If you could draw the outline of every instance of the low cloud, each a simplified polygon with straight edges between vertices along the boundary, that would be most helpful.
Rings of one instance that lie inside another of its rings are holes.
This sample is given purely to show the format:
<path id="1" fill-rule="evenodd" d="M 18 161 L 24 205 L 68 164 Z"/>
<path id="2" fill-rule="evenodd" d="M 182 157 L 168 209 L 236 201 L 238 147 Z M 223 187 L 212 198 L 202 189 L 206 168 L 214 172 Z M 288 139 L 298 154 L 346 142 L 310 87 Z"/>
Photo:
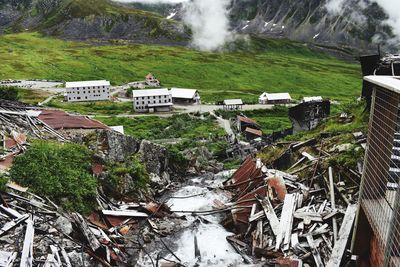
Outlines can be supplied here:
<path id="1" fill-rule="evenodd" d="M 200 50 L 209 51 L 213 51 L 221 49 L 226 43 L 233 40 L 234 36 L 229 27 L 229 12 L 228 8 L 230 4 L 231 0 L 115 0 L 113 1 L 128 3 L 128 2 L 135 3 L 153 4 L 160 3 L 170 3 L 172 4 L 183 3 L 183 12 L 182 16 L 184 23 L 190 27 L 193 34 L 193 38 L 191 42 L 192 46 Z"/>

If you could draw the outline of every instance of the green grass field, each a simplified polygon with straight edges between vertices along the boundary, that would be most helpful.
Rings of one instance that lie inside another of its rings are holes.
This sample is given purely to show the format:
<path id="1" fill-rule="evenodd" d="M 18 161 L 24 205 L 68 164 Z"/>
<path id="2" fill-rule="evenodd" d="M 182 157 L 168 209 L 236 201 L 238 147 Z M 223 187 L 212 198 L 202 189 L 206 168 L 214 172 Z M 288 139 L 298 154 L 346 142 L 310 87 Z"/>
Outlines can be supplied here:
<path id="1" fill-rule="evenodd" d="M 249 102 L 255 102 L 261 92 L 290 92 L 295 99 L 307 95 L 319 95 L 339 100 L 345 100 L 359 95 L 361 88 L 361 73 L 358 65 L 349 63 L 312 51 L 303 44 L 281 40 L 257 40 L 249 48 L 237 49 L 238 52 L 214 53 L 201 52 L 182 47 L 171 47 L 152 45 L 115 45 L 93 46 L 88 44 L 43 37 L 37 33 L 22 33 L 0 36 L 0 79 L 23 79 L 34 78 L 67 80 L 108 79 L 115 85 L 142 79 L 149 72 L 155 73 L 165 87 L 179 87 L 199 89 L 204 102 L 211 102 L 228 98 L 241 98 Z"/>

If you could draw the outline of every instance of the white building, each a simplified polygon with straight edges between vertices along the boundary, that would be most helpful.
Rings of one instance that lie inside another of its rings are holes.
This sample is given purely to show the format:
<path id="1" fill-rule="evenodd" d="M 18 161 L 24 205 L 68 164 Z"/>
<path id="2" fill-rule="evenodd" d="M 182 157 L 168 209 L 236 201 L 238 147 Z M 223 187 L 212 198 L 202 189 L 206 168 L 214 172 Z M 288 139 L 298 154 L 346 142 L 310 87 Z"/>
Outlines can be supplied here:
<path id="1" fill-rule="evenodd" d="M 223 103 L 223 109 L 226 110 L 237 110 L 242 109 L 243 105 L 244 105 L 242 100 L 240 99 L 225 99 Z"/>
<path id="2" fill-rule="evenodd" d="M 291 103 L 292 99 L 289 93 L 268 93 L 264 92 L 264 93 L 260 95 L 259 99 L 259 103 L 262 104 L 287 104 Z"/>
<path id="3" fill-rule="evenodd" d="M 105 80 L 100 80 L 96 81 L 90 81 L 70 82 L 66 82 L 66 99 L 68 102 L 89 101 L 110 100 L 111 96 L 110 95 L 110 82 Z"/>
<path id="4" fill-rule="evenodd" d="M 194 89 L 171 88 L 170 92 L 171 92 L 173 103 L 193 104 L 200 104 L 201 102 L 201 98 L 199 93 L 198 90 Z"/>
<path id="5" fill-rule="evenodd" d="M 302 101 L 301 101 L 302 103 L 311 102 L 322 102 L 323 100 L 324 99 L 320 96 L 314 96 L 310 97 L 303 97 Z"/>
<path id="6" fill-rule="evenodd" d="M 133 98 L 133 103 L 135 112 L 160 112 L 171 111 L 173 106 L 171 92 L 167 89 L 149 89 L 145 90 L 132 90 Z"/>

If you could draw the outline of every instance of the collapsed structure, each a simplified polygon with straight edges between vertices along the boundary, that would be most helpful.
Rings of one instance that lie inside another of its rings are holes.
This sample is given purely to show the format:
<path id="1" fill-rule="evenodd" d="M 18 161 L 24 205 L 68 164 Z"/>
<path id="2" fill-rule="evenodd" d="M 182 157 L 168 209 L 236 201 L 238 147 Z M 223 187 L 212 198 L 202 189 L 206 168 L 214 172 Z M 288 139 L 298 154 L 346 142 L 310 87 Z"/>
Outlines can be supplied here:
<path id="1" fill-rule="evenodd" d="M 289 119 L 291 120 L 293 127 L 293 131 L 296 132 L 305 131 L 315 129 L 322 120 L 326 118 L 330 115 L 330 100 L 325 100 L 318 98 L 304 98 L 301 103 L 293 107 L 289 108 Z"/>

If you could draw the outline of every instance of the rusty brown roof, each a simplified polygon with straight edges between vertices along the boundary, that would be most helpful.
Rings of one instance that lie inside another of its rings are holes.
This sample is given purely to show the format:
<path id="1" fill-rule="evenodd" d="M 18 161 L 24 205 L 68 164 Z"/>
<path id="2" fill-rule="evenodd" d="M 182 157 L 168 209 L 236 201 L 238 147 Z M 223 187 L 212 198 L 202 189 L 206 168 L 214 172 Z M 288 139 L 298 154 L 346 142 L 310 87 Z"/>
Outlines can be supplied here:
<path id="1" fill-rule="evenodd" d="M 80 116 L 69 114 L 63 111 L 55 110 L 43 110 L 39 117 L 40 120 L 47 124 L 54 129 L 58 130 L 59 129 L 108 129 L 107 126 L 95 120 L 88 118 L 84 116 Z"/>
<path id="2" fill-rule="evenodd" d="M 242 116 L 238 115 L 240 116 L 237 116 L 237 118 L 239 121 L 247 123 L 252 124 L 258 125 L 256 121 L 247 117 Z"/>
<path id="3" fill-rule="evenodd" d="M 261 137 L 262 135 L 262 131 L 260 130 L 255 129 L 248 127 L 246 127 L 245 132 L 251 133 L 253 134 Z"/>

